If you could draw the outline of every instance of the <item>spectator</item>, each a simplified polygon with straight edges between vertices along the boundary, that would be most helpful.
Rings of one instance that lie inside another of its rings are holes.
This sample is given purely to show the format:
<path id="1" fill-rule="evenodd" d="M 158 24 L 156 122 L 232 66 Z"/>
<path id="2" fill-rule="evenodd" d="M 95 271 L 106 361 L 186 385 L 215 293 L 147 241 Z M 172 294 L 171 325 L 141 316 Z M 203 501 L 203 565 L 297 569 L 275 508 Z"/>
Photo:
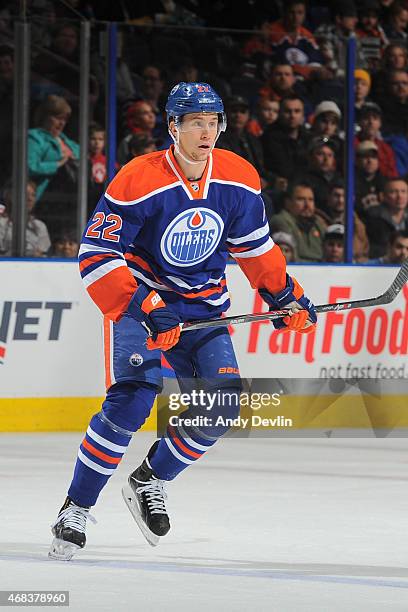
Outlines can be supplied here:
<path id="1" fill-rule="evenodd" d="M 330 183 L 327 204 L 327 212 L 325 213 L 319 210 L 316 211 L 316 214 L 321 216 L 327 225 L 339 224 L 345 226 L 345 188 L 343 179 Z M 369 244 L 367 235 L 364 224 L 355 212 L 353 215 L 353 255 L 355 263 L 366 262 L 369 254 Z"/>
<path id="2" fill-rule="evenodd" d="M 406 30 L 408 25 L 408 9 L 403 2 L 396 1 L 391 5 L 388 22 L 384 26 L 384 30 L 387 36 L 391 40 L 401 40 L 405 41 L 407 38 L 407 34 Z"/>
<path id="3" fill-rule="evenodd" d="M 249 161 L 257 170 L 260 175 L 262 188 L 264 189 L 268 186 L 269 176 L 264 166 L 263 151 L 261 143 L 259 139 L 251 134 L 246 129 L 250 117 L 248 101 L 240 96 L 233 96 L 225 101 L 225 106 L 227 117 L 227 131 L 221 134 L 217 142 L 217 147 L 230 150 L 236 153 Z"/>
<path id="4" fill-rule="evenodd" d="M 324 137 L 316 137 L 311 140 L 308 150 L 308 162 L 306 171 L 298 172 L 297 179 L 305 181 L 312 186 L 317 207 L 323 211 L 327 211 L 327 202 L 330 183 L 341 178 L 337 170 L 337 166 L 336 155 L 338 151 L 336 143 L 332 140 Z"/>
<path id="5" fill-rule="evenodd" d="M 137 79 L 136 84 L 136 96 L 144 100 L 149 103 L 156 117 L 156 125 L 160 126 L 164 123 L 163 116 L 161 109 L 164 108 L 164 104 L 163 93 L 165 85 L 165 81 L 162 72 L 158 66 L 148 64 L 142 71 L 141 78 Z"/>
<path id="6" fill-rule="evenodd" d="M 272 238 L 274 242 L 279 246 L 285 258 L 287 263 L 296 262 L 298 259 L 296 249 L 296 244 L 294 239 L 291 234 L 280 231 L 272 234 Z"/>
<path id="7" fill-rule="evenodd" d="M 344 262 L 344 226 L 341 224 L 334 224 L 326 228 L 323 239 L 323 256 L 322 261 L 325 263 L 335 263 L 335 264 Z"/>
<path id="8" fill-rule="evenodd" d="M 351 36 L 355 35 L 358 18 L 355 3 L 351 0 L 343 0 L 336 3 L 333 11 L 334 23 L 321 25 L 315 32 L 315 36 L 320 49 L 325 59 L 324 67 L 337 77 L 344 78 L 346 63 L 347 39 Z M 364 61 L 359 51 L 357 51 L 357 65 L 364 65 Z"/>
<path id="9" fill-rule="evenodd" d="M 28 164 L 29 174 L 37 182 L 37 190 L 38 214 L 44 219 L 52 235 L 55 228 L 59 228 L 61 223 L 75 222 L 76 217 L 75 208 L 78 173 L 79 145 L 65 135 L 63 130 L 71 114 L 71 108 L 64 98 L 57 96 L 50 96 L 36 109 L 35 120 L 37 127 L 28 131 Z"/>
<path id="10" fill-rule="evenodd" d="M 379 169 L 379 163 L 378 148 L 375 142 L 366 140 L 358 144 L 356 151 L 356 171 L 355 175 L 356 183 L 356 208 L 364 220 L 367 210 L 373 206 L 379 206 L 381 197 L 385 184 L 385 178 L 381 173 Z"/>
<path id="11" fill-rule="evenodd" d="M 91 181 L 97 184 L 103 184 L 106 179 L 106 169 L 107 159 L 104 153 L 105 147 L 105 130 L 99 124 L 92 124 L 89 131 L 89 149 L 88 156 L 91 166 Z"/>
<path id="12" fill-rule="evenodd" d="M 26 193 L 27 197 L 26 202 L 28 215 L 25 236 L 25 257 L 44 257 L 47 253 L 51 245 L 50 239 L 46 225 L 40 220 L 36 218 L 34 211 L 36 196 L 36 184 L 31 179 L 27 183 Z M 11 183 L 8 183 L 3 191 L 3 195 L 5 206 L 5 210 L 0 217 L 0 255 L 9 257 L 12 256 L 12 242 L 13 224 L 10 216 L 12 208 L 12 188 Z"/>
<path id="13" fill-rule="evenodd" d="M 354 71 L 355 85 L 355 102 L 354 106 L 355 116 L 355 122 L 359 123 L 361 116 L 361 109 L 366 102 L 370 92 L 371 86 L 371 79 L 370 74 L 365 70 L 359 69 Z"/>
<path id="14" fill-rule="evenodd" d="M 306 165 L 307 159 L 307 148 L 310 138 L 309 134 L 304 125 L 304 103 L 297 95 L 287 97 L 281 101 L 279 117 L 278 121 L 266 128 L 261 138 L 265 159 L 265 167 L 276 175 L 274 186 L 279 191 L 286 191 L 289 180 L 293 178 L 298 169 Z"/>
<path id="15" fill-rule="evenodd" d="M 292 65 L 295 73 L 307 78 L 322 65 L 322 57 L 315 39 L 312 33 L 303 25 L 306 17 L 306 4 L 305 0 L 288 0 L 283 6 L 283 18 L 269 24 L 268 29 L 268 33 L 274 55 L 278 62 L 287 62 Z"/>
<path id="16" fill-rule="evenodd" d="M 324 100 L 315 108 L 312 125 L 311 134 L 314 137 L 329 138 L 336 146 L 337 158 L 342 161 L 343 147 L 343 134 L 340 130 L 340 127 L 342 115 L 340 109 L 334 101 Z"/>
<path id="17" fill-rule="evenodd" d="M 293 67 L 290 63 L 280 62 L 282 63 L 277 63 L 272 66 L 270 76 L 265 86 L 260 89 L 259 92 L 260 97 L 281 100 L 288 97 L 293 96 L 299 97 L 303 101 L 305 108 L 305 113 L 307 116 L 312 109 L 310 102 L 308 101 L 306 89 L 302 82 L 296 80 L 296 78 Z"/>
<path id="18" fill-rule="evenodd" d="M 408 257 L 408 231 L 396 231 L 390 235 L 390 237 L 386 253 L 384 256 L 369 260 L 368 263 L 372 265 L 401 265 Z"/>
<path id="19" fill-rule="evenodd" d="M 155 141 L 150 137 L 146 135 L 142 134 L 133 134 L 129 141 L 129 158 L 126 163 L 130 161 L 135 157 L 139 156 L 153 152 L 157 150 Z"/>
<path id="20" fill-rule="evenodd" d="M 94 123 L 90 125 L 89 134 L 89 146 L 88 150 L 89 170 L 88 201 L 88 215 L 89 217 L 104 191 L 105 183 L 107 176 L 107 159 L 104 153 L 105 143 L 105 130 L 99 125 Z"/>
<path id="21" fill-rule="evenodd" d="M 381 107 L 383 111 L 383 121 L 384 133 L 388 135 L 393 134 L 406 134 L 408 131 L 408 73 L 404 70 L 391 70 L 388 76 L 386 95 L 379 101 Z"/>
<path id="22" fill-rule="evenodd" d="M 391 234 L 395 231 L 408 231 L 408 186 L 406 180 L 399 178 L 394 178 L 386 181 L 381 203 L 379 206 L 372 207 L 367 211 L 366 226 L 370 244 L 370 258 L 376 258 L 385 255 Z"/>
<path id="23" fill-rule="evenodd" d="M 380 69 L 374 72 L 372 82 L 372 97 L 377 100 L 380 100 L 385 94 L 385 90 L 388 79 L 389 72 L 393 70 L 408 70 L 408 52 L 404 43 L 394 43 L 389 45 L 385 48 L 381 63 Z"/>
<path id="24" fill-rule="evenodd" d="M 246 98 L 249 102 L 252 109 L 258 98 L 258 92 L 264 82 L 257 77 L 257 68 L 256 64 L 245 60 L 240 66 L 238 75 L 231 78 L 230 83 L 231 91 L 230 95 L 237 95 Z M 212 85 L 216 87 L 214 79 L 210 76 Z"/>
<path id="25" fill-rule="evenodd" d="M 363 3 L 359 5 L 358 9 L 359 21 L 356 32 L 366 64 L 372 70 L 378 68 L 384 50 L 388 44 L 388 40 L 384 30 L 380 24 L 379 18 L 380 16 L 380 6 L 378 0 L 363 0 Z"/>
<path id="26" fill-rule="evenodd" d="M 79 246 L 77 237 L 74 229 L 66 228 L 59 232 L 56 236 L 53 242 L 52 249 L 52 256 L 60 258 L 77 258 L 78 254 Z"/>
<path id="27" fill-rule="evenodd" d="M 80 69 L 79 60 L 79 33 L 77 27 L 72 23 L 59 23 L 55 29 L 50 49 L 36 56 L 33 62 L 33 70 L 36 75 L 32 78 L 33 86 L 33 97 L 35 101 L 42 102 L 47 95 L 54 94 L 64 97 L 70 104 L 74 111 L 70 127 L 69 136 L 76 137 L 78 132 L 79 108 Z M 92 105 L 99 99 L 99 86 L 96 78 L 91 74 L 90 83 L 90 101 Z"/>
<path id="28" fill-rule="evenodd" d="M 255 116 L 250 119 L 249 120 L 246 128 L 249 133 L 256 137 L 260 137 L 268 126 L 273 124 L 278 120 L 280 104 L 279 100 L 264 98 L 260 98 L 257 103 L 255 111 Z"/>
<path id="29" fill-rule="evenodd" d="M 285 197 L 285 201 L 283 210 L 277 214 L 272 216 L 270 220 L 270 225 L 272 233 L 277 232 L 284 232 L 290 234 L 295 240 L 298 257 L 300 262 L 318 262 L 322 260 L 323 254 L 323 237 L 326 225 L 322 219 L 315 214 L 315 203 L 313 190 L 311 185 L 304 181 L 301 181 L 291 184 Z"/>
<path id="30" fill-rule="evenodd" d="M 127 107 L 126 114 L 126 135 L 119 144 L 117 156 L 119 165 L 123 165 L 132 158 L 129 147 L 129 143 L 133 135 L 140 134 L 149 137 L 150 140 L 154 140 L 154 136 L 157 134 L 156 125 L 156 116 L 150 103 L 145 100 L 138 100 Z"/>
<path id="31" fill-rule="evenodd" d="M 356 148 L 362 142 L 367 140 L 375 143 L 378 152 L 379 166 L 379 170 L 382 175 L 386 177 L 392 178 L 398 175 L 395 155 L 391 147 L 382 138 L 381 132 L 382 122 L 382 113 L 380 107 L 376 104 L 372 102 L 367 102 L 360 110 L 360 130 L 355 139 L 355 144 Z"/>

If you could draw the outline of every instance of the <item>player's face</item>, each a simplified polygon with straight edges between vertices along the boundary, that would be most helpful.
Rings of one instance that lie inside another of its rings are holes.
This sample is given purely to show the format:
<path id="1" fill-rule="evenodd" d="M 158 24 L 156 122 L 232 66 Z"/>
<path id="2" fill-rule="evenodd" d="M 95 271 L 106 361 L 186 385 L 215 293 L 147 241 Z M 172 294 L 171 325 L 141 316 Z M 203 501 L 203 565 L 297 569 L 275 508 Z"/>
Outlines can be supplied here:
<path id="1" fill-rule="evenodd" d="M 218 117 L 216 113 L 212 114 L 202 113 L 193 113 L 183 116 L 178 128 L 173 123 L 170 127 L 173 134 L 179 133 L 179 146 L 181 153 L 196 161 L 206 161 L 215 143 L 218 132 Z"/>

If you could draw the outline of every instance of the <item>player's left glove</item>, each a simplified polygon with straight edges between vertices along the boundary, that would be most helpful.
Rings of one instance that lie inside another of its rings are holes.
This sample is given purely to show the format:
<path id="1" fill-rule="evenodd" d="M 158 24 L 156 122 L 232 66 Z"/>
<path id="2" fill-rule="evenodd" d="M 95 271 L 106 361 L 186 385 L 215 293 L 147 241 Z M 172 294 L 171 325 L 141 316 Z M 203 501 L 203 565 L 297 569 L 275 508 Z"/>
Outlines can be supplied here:
<path id="1" fill-rule="evenodd" d="M 167 307 L 164 301 L 156 291 L 147 289 L 144 285 L 138 287 L 126 311 L 137 320 L 143 323 L 146 326 L 152 335 L 147 339 L 146 345 L 149 350 L 158 349 L 165 351 L 171 349 L 178 341 L 180 337 L 180 325 L 181 320 L 179 316 Z"/>
<path id="2" fill-rule="evenodd" d="M 317 322 L 317 317 L 314 305 L 304 294 L 303 289 L 294 277 L 290 277 L 287 273 L 286 277 L 287 281 L 286 286 L 281 292 L 273 295 L 265 289 L 258 289 L 259 293 L 266 303 L 270 306 L 270 310 L 280 310 L 284 308 L 290 308 L 293 314 L 287 316 L 281 319 L 277 319 L 272 321 L 275 328 L 280 330 L 284 328 L 302 333 L 308 333 L 314 330 Z"/>

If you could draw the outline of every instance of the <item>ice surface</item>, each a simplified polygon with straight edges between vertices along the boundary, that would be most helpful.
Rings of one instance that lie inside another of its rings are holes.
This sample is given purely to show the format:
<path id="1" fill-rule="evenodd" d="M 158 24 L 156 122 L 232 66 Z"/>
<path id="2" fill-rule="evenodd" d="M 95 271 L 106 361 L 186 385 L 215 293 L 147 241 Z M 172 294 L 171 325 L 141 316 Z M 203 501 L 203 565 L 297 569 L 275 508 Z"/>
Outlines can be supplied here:
<path id="1" fill-rule="evenodd" d="M 173 528 L 156 549 L 145 542 L 123 501 L 120 490 L 129 472 L 136 467 L 153 440 L 152 434 L 137 433 L 127 454 L 92 510 L 99 524 L 89 526 L 87 548 L 68 564 L 47 559 L 51 535 L 49 527 L 65 497 L 82 434 L 1 434 L 0 495 L 0 589 L 70 590 L 70 612 L 198 611 L 346 612 L 408 611 L 408 441 L 404 438 L 326 438 L 225 439 L 169 485 L 169 510 Z"/>

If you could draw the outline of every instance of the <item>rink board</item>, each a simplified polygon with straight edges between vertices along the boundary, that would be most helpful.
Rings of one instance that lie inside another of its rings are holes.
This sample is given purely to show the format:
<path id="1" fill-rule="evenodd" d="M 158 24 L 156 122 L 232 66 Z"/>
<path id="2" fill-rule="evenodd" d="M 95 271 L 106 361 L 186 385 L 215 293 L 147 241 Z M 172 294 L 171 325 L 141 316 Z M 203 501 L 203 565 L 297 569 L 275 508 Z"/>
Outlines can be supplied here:
<path id="1" fill-rule="evenodd" d="M 56 260 L 0 260 L 0 431 L 55 431 L 82 430 L 100 406 L 104 393 L 104 368 L 102 346 L 102 320 L 99 312 L 83 289 L 76 262 Z M 379 379 L 387 381 L 386 390 L 369 401 L 356 391 L 344 396 L 321 393 L 311 402 L 310 394 L 287 397 L 283 399 L 281 414 L 293 420 L 293 428 L 326 427 L 360 427 L 375 424 L 382 427 L 408 427 L 407 395 L 401 392 L 401 384 L 408 379 L 408 286 L 389 306 L 320 315 L 316 334 L 305 335 L 276 332 L 271 324 L 263 322 L 235 326 L 231 331 L 243 377 L 324 379 L 332 377 L 343 379 L 356 378 Z M 389 286 L 398 271 L 396 267 L 300 266 L 290 266 L 290 271 L 306 289 L 316 304 L 371 297 L 380 294 Z M 232 305 L 228 315 L 265 310 L 263 303 L 249 285 L 238 266 L 229 265 L 227 273 Z M 154 413 L 144 425 L 148 431 L 156 428 Z"/>

